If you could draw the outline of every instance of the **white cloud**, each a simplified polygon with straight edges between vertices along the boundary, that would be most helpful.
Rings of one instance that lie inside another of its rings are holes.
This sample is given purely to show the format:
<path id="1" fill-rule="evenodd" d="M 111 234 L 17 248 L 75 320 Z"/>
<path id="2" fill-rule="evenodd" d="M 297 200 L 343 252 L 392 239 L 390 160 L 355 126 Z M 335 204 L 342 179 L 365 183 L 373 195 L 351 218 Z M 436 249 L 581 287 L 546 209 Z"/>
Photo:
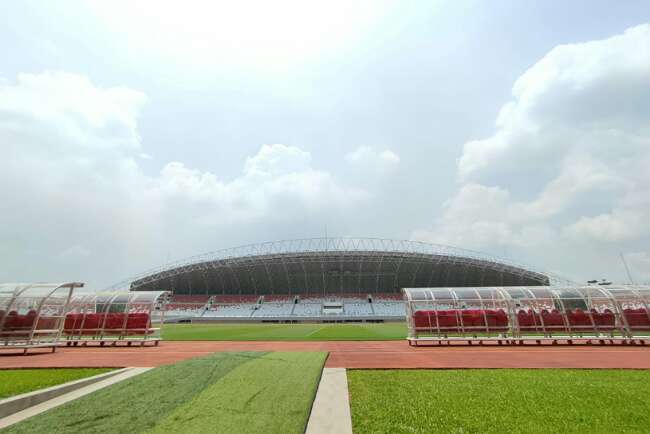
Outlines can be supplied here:
<path id="1" fill-rule="evenodd" d="M 394 170 L 400 164 L 400 157 L 394 152 L 392 150 L 386 149 L 379 151 L 369 146 L 361 146 L 353 151 L 345 155 L 345 160 L 350 164 L 360 169 L 381 172 L 386 172 Z"/>
<path id="2" fill-rule="evenodd" d="M 513 84 L 513 100 L 502 107 L 496 123 L 497 130 L 491 137 L 466 143 L 458 163 L 458 178 L 461 184 L 458 193 L 443 206 L 443 212 L 431 228 L 414 232 L 415 237 L 478 248 L 497 249 L 501 246 L 514 246 L 529 252 L 543 248 L 549 251 L 544 260 L 551 264 L 555 259 L 548 246 L 553 244 L 569 256 L 572 249 L 591 247 L 596 255 L 595 243 L 600 243 L 600 254 L 616 248 L 615 243 L 643 243 L 650 234 L 650 171 L 650 68 L 650 25 L 642 25 L 607 39 L 555 47 Z"/>
<path id="3" fill-rule="evenodd" d="M 271 230 L 276 225 L 289 225 L 305 221 L 318 221 L 322 215 L 344 213 L 365 202 L 368 192 L 344 185 L 330 173 L 313 167 L 310 153 L 296 147 L 279 144 L 262 146 L 256 154 L 247 159 L 239 176 L 226 180 L 213 173 L 192 169 L 179 162 L 170 162 L 155 176 L 146 175 L 139 166 L 139 160 L 146 157 L 137 129 L 137 118 L 146 98 L 144 94 L 124 87 L 102 88 L 90 82 L 86 77 L 67 73 L 22 74 L 15 83 L 0 81 L 0 141 L 5 158 L 0 161 L 0 195 L 4 209 L 0 235 L 4 245 L 0 252 L 3 263 L 0 280 L 95 279 L 105 284 L 163 261 L 215 248 L 215 242 L 249 232 L 256 225 L 263 224 Z M 62 261 L 50 261 L 53 254 Z M 89 268 L 79 268 L 82 260 Z"/>

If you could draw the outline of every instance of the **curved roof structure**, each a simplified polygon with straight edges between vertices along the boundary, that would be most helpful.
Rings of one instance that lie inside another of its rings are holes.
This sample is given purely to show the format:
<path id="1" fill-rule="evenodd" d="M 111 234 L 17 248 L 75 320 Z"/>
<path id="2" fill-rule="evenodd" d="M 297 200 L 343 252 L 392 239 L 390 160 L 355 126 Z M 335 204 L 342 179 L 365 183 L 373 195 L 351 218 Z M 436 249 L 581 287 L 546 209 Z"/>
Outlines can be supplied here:
<path id="1" fill-rule="evenodd" d="M 486 256 L 477 252 L 420 242 L 365 238 L 313 238 L 262 243 L 221 250 L 189 258 L 145 273 L 133 279 L 130 284 L 132 290 L 170 290 L 177 294 L 321 294 L 354 293 L 362 294 L 396 292 L 403 287 L 549 285 L 548 275 Z"/>

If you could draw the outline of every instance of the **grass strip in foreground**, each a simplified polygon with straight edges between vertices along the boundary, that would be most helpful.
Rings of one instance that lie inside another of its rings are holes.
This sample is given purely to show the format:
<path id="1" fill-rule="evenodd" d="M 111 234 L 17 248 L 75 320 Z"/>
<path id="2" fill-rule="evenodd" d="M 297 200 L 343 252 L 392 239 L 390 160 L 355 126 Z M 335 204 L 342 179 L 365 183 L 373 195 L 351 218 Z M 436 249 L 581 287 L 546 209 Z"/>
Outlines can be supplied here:
<path id="1" fill-rule="evenodd" d="M 20 369 L 0 370 L 0 399 L 3 399 L 25 393 L 54 386 L 65 383 L 101 374 L 113 370 L 109 368 L 62 368 L 60 369 Z"/>
<path id="2" fill-rule="evenodd" d="M 306 426 L 313 400 L 314 400 L 326 354 L 318 352 L 273 352 L 239 366 L 210 386 L 192 400 L 179 407 L 150 432 L 158 434 L 183 432 L 200 433 L 303 433 Z"/>
<path id="3" fill-rule="evenodd" d="M 241 352 L 237 353 L 216 353 L 211 356 L 189 360 L 151 370 L 58 407 L 8 428 L 6 433 L 139 433 L 146 432 L 167 433 L 190 432 L 194 433 L 207 432 L 239 433 L 250 432 L 281 433 L 303 433 L 327 353 L 285 353 Z"/>
<path id="4" fill-rule="evenodd" d="M 354 433 L 430 433 L 439 432 L 522 433 L 581 432 L 600 433 L 647 432 L 650 425 L 650 397 L 648 393 L 650 371 L 617 370 L 523 369 L 500 369 L 492 370 L 348 370 L 348 377 Z"/>
<path id="5" fill-rule="evenodd" d="M 241 353 L 217 353 L 207 357 L 192 359 L 175 364 L 154 369 L 95 392 L 12 426 L 7 429 L 7 433 L 121 433 L 129 433 L 142 432 L 152 428 L 162 419 L 180 406 L 193 399 L 196 395 L 240 365 L 263 356 L 264 352 L 243 352 Z"/>
<path id="6" fill-rule="evenodd" d="M 249 324 L 164 324 L 162 333 L 165 340 L 201 341 L 323 341 L 388 340 L 400 340 L 405 339 L 407 331 L 406 324 L 402 322 L 390 322 L 386 323 L 334 324 L 265 324 L 261 323 Z"/>

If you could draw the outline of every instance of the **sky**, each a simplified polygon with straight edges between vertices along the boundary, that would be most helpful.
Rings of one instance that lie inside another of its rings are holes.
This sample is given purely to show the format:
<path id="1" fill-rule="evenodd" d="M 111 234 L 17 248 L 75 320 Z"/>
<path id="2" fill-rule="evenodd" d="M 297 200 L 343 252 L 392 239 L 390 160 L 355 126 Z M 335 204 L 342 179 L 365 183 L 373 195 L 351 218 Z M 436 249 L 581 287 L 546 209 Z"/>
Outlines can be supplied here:
<path id="1" fill-rule="evenodd" d="M 579 282 L 604 278 L 619 283 L 650 283 L 650 11 L 647 1 L 436 1 L 220 2 L 29 0 L 4 4 L 0 25 L 0 281 L 84 281 L 92 288 L 103 288 L 163 263 L 228 247 L 274 240 L 328 236 L 410 239 L 476 250 Z M 626 274 L 621 254 L 631 270 Z"/>

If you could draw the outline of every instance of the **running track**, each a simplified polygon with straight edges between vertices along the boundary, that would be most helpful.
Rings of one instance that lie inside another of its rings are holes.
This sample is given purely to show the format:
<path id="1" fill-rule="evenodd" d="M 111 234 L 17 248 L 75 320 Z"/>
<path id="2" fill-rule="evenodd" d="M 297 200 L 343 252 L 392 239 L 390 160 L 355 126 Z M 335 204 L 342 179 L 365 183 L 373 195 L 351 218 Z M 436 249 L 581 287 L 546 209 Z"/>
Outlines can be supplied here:
<path id="1" fill-rule="evenodd" d="M 476 346 L 451 346 L 409 347 L 405 341 L 317 342 L 243 342 L 239 341 L 217 342 L 167 342 L 157 347 L 93 347 L 59 348 L 55 354 L 32 349 L 27 356 L 13 355 L 6 351 L 0 351 L 0 368 L 60 367 L 131 367 L 158 366 L 221 351 L 329 351 L 326 367 L 363 368 L 611 368 L 650 369 L 650 346 L 596 345 L 554 345 L 498 346 L 494 345 Z"/>

